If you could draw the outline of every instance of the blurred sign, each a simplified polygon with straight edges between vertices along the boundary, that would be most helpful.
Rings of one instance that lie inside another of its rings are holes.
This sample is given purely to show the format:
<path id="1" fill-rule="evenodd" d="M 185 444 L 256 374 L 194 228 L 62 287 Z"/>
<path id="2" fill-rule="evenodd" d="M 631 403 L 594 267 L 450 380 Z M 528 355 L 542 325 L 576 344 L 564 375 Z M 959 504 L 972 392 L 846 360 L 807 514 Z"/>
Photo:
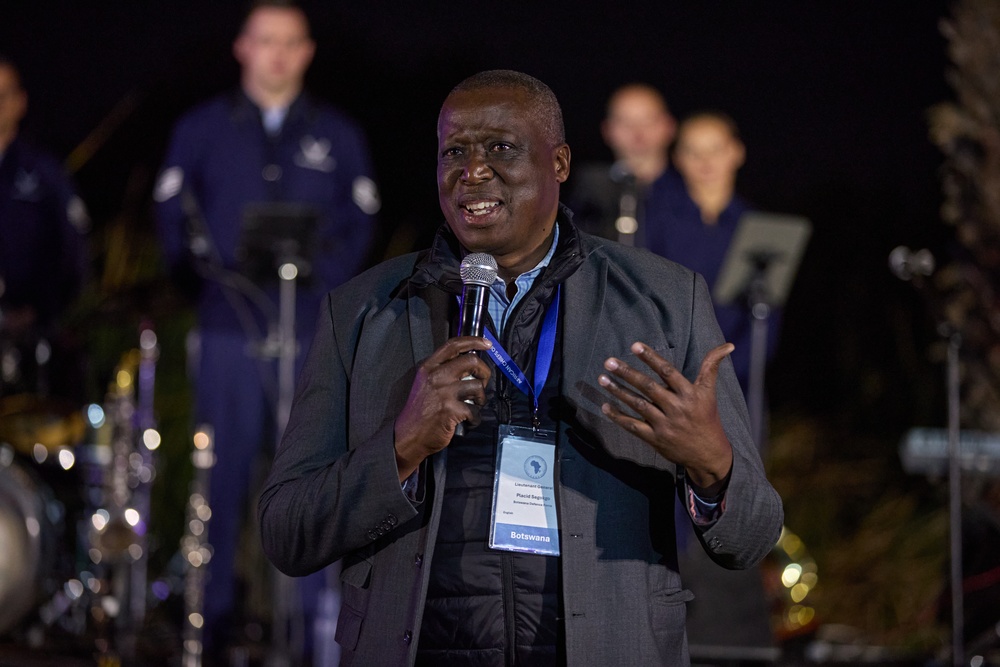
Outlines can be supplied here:
<path id="1" fill-rule="evenodd" d="M 946 475 L 948 470 L 948 433 L 947 429 L 929 428 L 912 428 L 904 436 L 900 445 L 900 455 L 904 470 L 911 474 Z M 991 475 L 1000 475 L 1000 433 L 991 433 L 965 430 L 960 432 L 959 441 L 960 463 L 962 471 Z"/>

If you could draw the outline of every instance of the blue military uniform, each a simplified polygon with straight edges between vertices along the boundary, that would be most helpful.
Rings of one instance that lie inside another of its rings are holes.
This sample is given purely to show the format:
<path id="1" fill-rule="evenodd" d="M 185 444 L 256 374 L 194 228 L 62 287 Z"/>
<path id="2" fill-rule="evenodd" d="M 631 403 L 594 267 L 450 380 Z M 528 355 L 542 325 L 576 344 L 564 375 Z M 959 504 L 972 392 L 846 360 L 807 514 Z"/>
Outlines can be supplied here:
<path id="1" fill-rule="evenodd" d="M 89 227 L 87 212 L 70 179 L 56 159 L 20 139 L 15 139 L 0 156 L 0 341 L 5 361 L 0 380 L 0 395 L 19 393 L 53 394 L 74 399 L 80 398 L 81 385 L 75 353 L 62 341 L 53 339 L 59 318 L 78 295 L 86 277 L 87 259 L 84 235 Z M 48 341 L 46 357 L 38 356 L 40 340 Z M 17 317 L 19 313 L 31 313 L 33 321 Z M 11 324 L 16 319 L 22 320 L 20 325 Z"/>
<path id="2" fill-rule="evenodd" d="M 89 222 L 84 204 L 76 194 L 70 179 L 56 159 L 19 139 L 15 139 L 0 156 L 0 310 L 30 307 L 36 311 L 39 325 L 44 328 L 49 325 L 78 294 L 85 276 L 86 258 L 84 236 Z"/>
<path id="3" fill-rule="evenodd" d="M 217 462 L 211 474 L 209 541 L 215 549 L 205 596 L 206 626 L 210 633 L 223 631 L 235 605 L 234 561 L 253 465 L 262 445 L 275 442 L 273 409 L 276 396 L 276 362 L 259 358 L 248 345 L 265 332 L 269 317 L 259 300 L 234 287 L 241 265 L 237 252 L 248 209 L 261 205 L 290 203 L 310 208 L 319 218 L 309 278 L 297 285 L 297 340 L 303 353 L 311 338 L 322 295 L 361 270 L 372 238 L 379 200 L 366 143 L 360 129 L 342 114 L 302 93 L 276 122 L 264 115 L 241 90 L 215 98 L 190 112 L 178 122 L 154 193 L 164 254 L 174 276 L 199 274 L 197 310 L 200 333 L 200 362 L 196 387 L 196 419 L 214 427 Z M 272 306 L 278 304 L 275 284 L 261 284 Z"/>
<path id="4" fill-rule="evenodd" d="M 686 192 L 668 194 L 654 190 L 647 201 L 647 248 L 660 255 L 677 262 L 703 275 L 710 289 L 713 290 L 740 219 L 751 208 L 748 202 L 735 195 L 713 226 L 704 224 L 699 208 Z M 731 358 L 741 387 L 746 396 L 749 389 L 751 338 L 751 319 L 748 305 L 744 303 L 732 303 L 725 305 L 714 304 L 715 313 L 725 339 L 735 345 Z M 767 358 L 771 358 L 776 350 L 781 319 L 781 309 L 775 308 L 768 320 Z"/>

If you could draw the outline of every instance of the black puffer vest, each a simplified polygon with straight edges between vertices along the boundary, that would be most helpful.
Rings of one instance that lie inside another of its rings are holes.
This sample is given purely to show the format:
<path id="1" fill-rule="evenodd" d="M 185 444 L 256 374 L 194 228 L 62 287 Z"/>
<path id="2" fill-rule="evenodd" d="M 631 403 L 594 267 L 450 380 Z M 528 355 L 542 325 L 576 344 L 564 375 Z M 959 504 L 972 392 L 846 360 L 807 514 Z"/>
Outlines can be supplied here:
<path id="1" fill-rule="evenodd" d="M 417 664 L 445 667 L 563 665 L 562 611 L 559 604 L 560 558 L 495 550 L 488 548 L 498 427 L 502 424 L 532 425 L 532 401 L 495 368 L 487 389 L 487 403 L 481 410 L 482 423 L 463 437 L 454 439 L 448 448 L 446 482 L 440 528 L 431 565 L 430 581 L 419 640 Z M 560 240 L 555 256 L 508 319 L 506 331 L 497 338 L 530 380 L 533 376 L 537 341 L 545 311 L 554 299 L 556 286 L 579 266 L 580 258 L 576 236 L 571 224 L 560 227 Z M 559 323 L 551 369 L 539 402 L 540 427 L 556 431 L 562 367 L 562 327 Z"/>

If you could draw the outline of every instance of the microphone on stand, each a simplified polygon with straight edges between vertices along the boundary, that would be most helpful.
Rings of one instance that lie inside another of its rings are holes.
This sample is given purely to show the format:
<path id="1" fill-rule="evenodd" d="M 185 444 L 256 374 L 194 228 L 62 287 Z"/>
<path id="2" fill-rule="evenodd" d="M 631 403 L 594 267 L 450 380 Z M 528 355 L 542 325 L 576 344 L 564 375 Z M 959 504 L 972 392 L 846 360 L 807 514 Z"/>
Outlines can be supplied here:
<path id="1" fill-rule="evenodd" d="M 914 251 L 905 246 L 899 246 L 892 250 L 889 256 L 889 266 L 894 275 L 902 280 L 907 281 L 920 276 L 930 276 L 935 268 L 935 258 L 928 248 Z"/>
<path id="2" fill-rule="evenodd" d="M 490 287 L 496 278 L 498 269 L 495 258 L 485 253 L 470 253 L 460 263 L 460 275 L 463 285 L 460 309 L 461 316 L 458 331 L 458 336 L 483 336 Z M 457 424 L 455 436 L 462 436 L 465 432 L 465 422 Z M 462 380 L 474 380 L 474 376 L 467 376 Z M 470 399 L 466 403 L 473 403 Z"/>
<path id="3" fill-rule="evenodd" d="M 619 198 L 618 216 L 613 224 L 618 235 L 617 240 L 626 245 L 635 245 L 635 235 L 638 230 L 638 184 L 635 176 L 622 159 L 612 165 L 609 174 L 613 182 L 620 185 L 622 189 Z"/>

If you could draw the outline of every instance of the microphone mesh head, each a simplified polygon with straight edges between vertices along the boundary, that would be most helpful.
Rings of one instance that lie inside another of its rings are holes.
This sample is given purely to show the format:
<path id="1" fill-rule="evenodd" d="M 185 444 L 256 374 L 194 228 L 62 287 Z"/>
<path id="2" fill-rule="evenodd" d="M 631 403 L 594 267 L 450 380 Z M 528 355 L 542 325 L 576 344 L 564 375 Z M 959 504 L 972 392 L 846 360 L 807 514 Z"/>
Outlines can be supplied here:
<path id="1" fill-rule="evenodd" d="M 498 269 L 495 258 L 488 254 L 484 253 L 469 253 L 462 261 L 460 267 L 460 274 L 462 282 L 466 285 L 471 284 L 489 287 L 495 281 Z"/>

